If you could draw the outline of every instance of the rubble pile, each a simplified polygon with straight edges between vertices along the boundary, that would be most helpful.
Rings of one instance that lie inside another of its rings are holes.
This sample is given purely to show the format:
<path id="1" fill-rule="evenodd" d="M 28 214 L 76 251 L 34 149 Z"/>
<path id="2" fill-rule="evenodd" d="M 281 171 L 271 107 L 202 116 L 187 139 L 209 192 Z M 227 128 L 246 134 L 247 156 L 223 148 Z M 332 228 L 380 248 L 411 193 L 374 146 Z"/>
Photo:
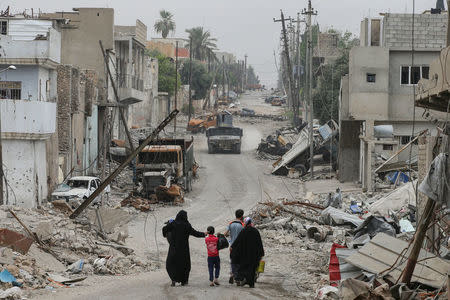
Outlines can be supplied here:
<path id="1" fill-rule="evenodd" d="M 393 298 L 379 298 L 383 299 L 393 299 L 400 288 L 396 283 L 406 266 L 409 254 L 405 249 L 410 247 L 416 226 L 415 213 L 414 183 L 408 183 L 401 186 L 395 190 L 375 195 L 354 192 L 342 194 L 339 189 L 334 193 L 317 195 L 309 193 L 302 198 L 291 200 L 281 199 L 260 203 L 256 206 L 251 215 L 265 242 L 271 258 L 289 256 L 295 267 L 283 272 L 289 274 L 288 278 L 296 283 L 302 282 L 301 290 L 304 296 L 315 294 L 317 299 L 340 299 L 350 293 L 356 293 L 352 299 L 365 295 L 382 295 Z M 428 257 L 427 262 L 417 261 L 418 267 L 414 270 L 412 282 L 421 286 L 415 291 L 408 290 L 405 286 L 404 292 L 410 294 L 414 292 L 416 296 L 425 295 L 437 296 L 450 268 L 450 261 L 446 260 L 444 255 L 437 256 L 422 249 L 420 257 Z M 447 253 L 449 248 L 448 242 L 445 238 L 440 247 Z"/>
<path id="2" fill-rule="evenodd" d="M 258 146 L 257 151 L 257 156 L 262 159 L 277 159 L 291 149 L 293 144 L 296 142 L 299 136 L 299 129 L 292 127 L 285 127 L 279 129 L 273 134 L 267 136 L 266 139 L 262 139 Z"/>
<path id="3" fill-rule="evenodd" d="M 45 207 L 34 209 L 1 207 L 0 212 L 0 273 L 0 289 L 6 291 L 11 288 L 18 287 L 22 289 L 51 288 L 70 285 L 82 280 L 92 274 L 107 274 L 111 275 L 136 273 L 151 269 L 152 265 L 145 260 L 135 255 L 133 249 L 128 248 L 124 243 L 127 236 L 126 224 L 131 218 L 127 212 L 121 209 L 101 208 L 98 212 L 102 220 L 102 226 L 98 226 L 95 212 L 93 208 L 88 209 L 85 214 L 74 220 L 70 219 L 66 214 L 53 208 Z M 27 244 L 23 243 L 23 239 L 31 241 Z M 13 209 L 13 216 L 8 210 Z"/>

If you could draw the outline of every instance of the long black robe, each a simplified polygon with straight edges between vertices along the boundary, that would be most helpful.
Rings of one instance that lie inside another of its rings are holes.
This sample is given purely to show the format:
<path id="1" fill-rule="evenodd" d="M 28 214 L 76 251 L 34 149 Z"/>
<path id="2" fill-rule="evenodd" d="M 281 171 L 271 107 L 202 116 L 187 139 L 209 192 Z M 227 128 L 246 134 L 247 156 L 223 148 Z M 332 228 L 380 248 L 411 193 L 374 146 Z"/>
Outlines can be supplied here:
<path id="1" fill-rule="evenodd" d="M 237 238 L 234 242 L 231 254 L 233 264 L 239 264 L 238 273 L 238 280 L 246 279 L 244 280 L 251 285 L 254 285 L 255 279 L 255 273 L 258 266 L 259 262 L 264 255 L 264 250 L 261 238 L 259 231 L 255 228 L 248 225 L 240 232 Z"/>
<path id="2" fill-rule="evenodd" d="M 169 242 L 169 249 L 166 261 L 166 269 L 171 280 L 175 282 L 188 283 L 191 266 L 189 244 L 189 236 L 191 235 L 195 237 L 205 237 L 205 233 L 199 232 L 193 229 L 191 225 L 188 221 L 186 211 L 181 210 L 174 221 L 166 225 L 163 229 L 163 236 L 167 238 Z"/>

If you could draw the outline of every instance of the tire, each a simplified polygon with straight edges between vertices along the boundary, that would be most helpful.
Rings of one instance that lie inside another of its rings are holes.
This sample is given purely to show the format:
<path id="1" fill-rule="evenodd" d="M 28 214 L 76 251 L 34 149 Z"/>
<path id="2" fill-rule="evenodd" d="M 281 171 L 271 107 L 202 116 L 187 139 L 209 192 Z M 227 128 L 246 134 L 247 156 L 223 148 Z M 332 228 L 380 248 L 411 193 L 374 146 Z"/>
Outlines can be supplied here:
<path id="1" fill-rule="evenodd" d="M 299 165 L 295 165 L 294 168 L 300 173 L 300 177 L 301 177 L 307 174 L 307 170 L 305 165 L 301 164 L 297 164 Z"/>
<path id="2" fill-rule="evenodd" d="M 329 151 L 325 150 L 322 155 L 322 159 L 326 162 L 329 163 L 331 160 L 331 155 Z"/>
<path id="3" fill-rule="evenodd" d="M 235 147 L 235 151 L 234 151 L 236 154 L 240 154 L 241 152 L 241 145 L 239 144 L 234 146 Z"/>

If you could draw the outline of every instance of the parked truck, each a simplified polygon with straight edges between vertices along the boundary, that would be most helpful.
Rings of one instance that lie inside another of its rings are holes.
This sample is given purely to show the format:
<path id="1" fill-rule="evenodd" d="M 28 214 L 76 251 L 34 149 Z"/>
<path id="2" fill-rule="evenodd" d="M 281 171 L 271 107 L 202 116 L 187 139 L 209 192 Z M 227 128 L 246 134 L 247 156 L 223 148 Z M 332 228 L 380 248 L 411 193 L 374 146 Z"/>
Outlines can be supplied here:
<path id="1" fill-rule="evenodd" d="M 243 129 L 233 126 L 232 121 L 232 115 L 229 111 L 225 111 L 217 114 L 217 118 L 216 127 L 212 127 L 207 129 L 206 134 L 208 141 L 208 153 L 211 154 L 218 152 L 230 152 L 240 154 L 241 150 L 241 142 L 243 134 Z"/>
<path id="2" fill-rule="evenodd" d="M 137 176 L 142 183 L 142 193 L 146 196 L 155 193 L 155 189 L 159 186 L 165 186 L 168 188 L 173 184 L 177 184 L 181 186 L 187 191 L 192 191 L 192 179 L 195 165 L 193 143 L 193 139 L 170 139 L 166 138 L 156 140 L 144 148 L 137 157 L 136 168 Z"/>

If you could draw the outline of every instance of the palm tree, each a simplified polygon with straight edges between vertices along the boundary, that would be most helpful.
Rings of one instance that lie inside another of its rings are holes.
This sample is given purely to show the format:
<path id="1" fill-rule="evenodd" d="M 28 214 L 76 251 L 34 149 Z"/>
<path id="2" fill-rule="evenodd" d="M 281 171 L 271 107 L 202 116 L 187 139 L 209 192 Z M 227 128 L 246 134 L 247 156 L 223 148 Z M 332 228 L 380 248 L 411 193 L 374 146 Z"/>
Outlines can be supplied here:
<path id="1" fill-rule="evenodd" d="M 216 57 L 214 52 L 217 48 L 216 43 L 217 39 L 211 37 L 211 33 L 207 30 L 206 31 L 201 27 L 194 27 L 185 31 L 189 34 L 189 38 L 192 42 L 192 47 L 191 51 L 194 59 L 205 60 L 209 57 L 211 59 Z"/>
<path id="2" fill-rule="evenodd" d="M 173 14 L 165 10 L 160 10 L 160 15 L 161 19 L 157 20 L 154 25 L 154 28 L 157 33 L 161 33 L 162 37 L 166 38 L 170 32 L 174 32 L 176 28 L 175 22 L 172 20 L 173 16 Z"/>

